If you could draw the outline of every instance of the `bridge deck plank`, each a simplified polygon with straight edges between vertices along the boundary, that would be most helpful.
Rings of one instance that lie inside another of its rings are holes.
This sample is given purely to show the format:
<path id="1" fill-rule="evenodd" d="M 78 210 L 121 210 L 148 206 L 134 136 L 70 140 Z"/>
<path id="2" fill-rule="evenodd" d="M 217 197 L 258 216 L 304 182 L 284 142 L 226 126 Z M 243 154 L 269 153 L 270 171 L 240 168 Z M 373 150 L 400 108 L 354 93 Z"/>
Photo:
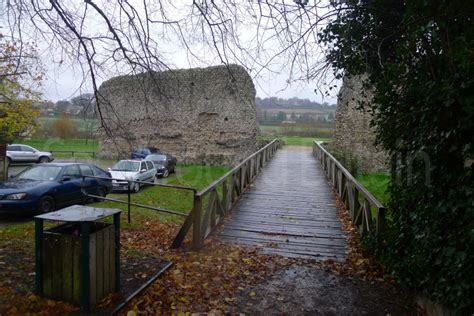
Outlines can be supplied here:
<path id="1" fill-rule="evenodd" d="M 225 223 L 220 235 L 225 242 L 259 246 L 264 252 L 283 255 L 289 257 L 345 260 L 347 251 L 345 235 L 341 230 L 341 224 L 336 214 L 335 197 L 321 168 L 311 154 L 311 148 L 288 146 L 279 150 L 268 164 L 252 186 L 242 197 L 235 207 L 229 220 Z"/>

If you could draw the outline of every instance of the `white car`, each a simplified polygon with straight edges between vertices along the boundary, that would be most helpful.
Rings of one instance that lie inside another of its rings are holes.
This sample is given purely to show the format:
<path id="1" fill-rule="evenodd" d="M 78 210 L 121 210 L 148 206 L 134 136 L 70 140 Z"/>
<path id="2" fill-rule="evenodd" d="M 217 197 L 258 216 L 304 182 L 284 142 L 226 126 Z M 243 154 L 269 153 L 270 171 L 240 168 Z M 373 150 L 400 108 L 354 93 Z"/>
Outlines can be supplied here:
<path id="1" fill-rule="evenodd" d="M 51 153 L 49 152 L 40 151 L 32 147 L 27 145 L 17 144 L 12 144 L 7 146 L 6 155 L 9 163 L 26 162 L 39 162 L 41 163 L 50 162 L 54 159 Z"/>
<path id="2" fill-rule="evenodd" d="M 154 183 L 155 177 L 157 171 L 152 162 L 150 161 L 122 160 L 115 164 L 112 168 L 109 168 L 113 180 L 112 181 L 112 191 L 125 191 L 129 190 L 128 181 L 126 180 L 145 182 L 141 183 L 136 182 L 130 183 L 130 190 L 134 192 L 138 192 L 141 186 L 146 182 L 150 183 Z"/>

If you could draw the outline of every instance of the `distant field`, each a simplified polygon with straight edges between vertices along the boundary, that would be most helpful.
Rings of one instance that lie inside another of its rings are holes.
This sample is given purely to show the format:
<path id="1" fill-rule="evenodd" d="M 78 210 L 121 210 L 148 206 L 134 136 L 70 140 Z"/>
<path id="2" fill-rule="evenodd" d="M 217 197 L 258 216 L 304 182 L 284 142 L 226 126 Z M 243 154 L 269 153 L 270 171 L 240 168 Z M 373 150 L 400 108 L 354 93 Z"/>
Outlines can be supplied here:
<path id="1" fill-rule="evenodd" d="M 88 140 L 86 144 L 86 139 L 68 139 L 51 138 L 47 139 L 39 139 L 19 140 L 15 140 L 15 143 L 19 143 L 29 145 L 39 150 L 47 151 L 54 150 L 63 150 L 86 151 L 97 151 L 98 146 L 98 142 L 95 140 Z"/>
<path id="2" fill-rule="evenodd" d="M 263 134 L 267 134 L 282 136 L 287 136 L 310 137 L 321 137 L 325 138 L 332 137 L 334 130 L 334 126 L 330 123 L 322 123 L 302 124 L 299 123 L 295 124 L 277 125 L 278 126 L 270 125 L 259 125 L 259 129 Z"/>
<path id="3" fill-rule="evenodd" d="M 310 113 L 313 114 L 319 114 L 322 116 L 327 115 L 330 113 L 334 113 L 335 111 L 336 110 L 324 109 L 311 109 L 291 108 L 258 108 L 258 112 L 266 112 L 269 114 L 276 114 L 279 112 L 283 112 L 287 114 L 295 113 L 296 114 Z"/>
<path id="4" fill-rule="evenodd" d="M 283 130 L 284 129 L 280 126 L 275 126 L 263 125 L 259 125 L 260 130 L 266 132 L 271 132 L 276 134 L 280 134 Z"/>
<path id="5" fill-rule="evenodd" d="M 327 142 L 333 141 L 332 140 L 332 138 L 323 138 L 303 137 L 292 137 L 280 136 L 279 139 L 283 141 L 285 145 L 290 145 L 309 146 L 313 146 L 314 139 L 315 140 Z"/>
<path id="6" fill-rule="evenodd" d="M 49 138 L 47 139 L 38 139 L 20 140 L 16 140 L 12 143 L 17 143 L 29 145 L 39 150 L 44 151 L 53 151 L 57 150 L 70 151 L 79 151 L 96 152 L 98 149 L 98 144 L 97 140 L 88 140 L 86 144 L 86 139 L 69 139 Z M 71 157 L 71 153 L 53 153 L 54 157 L 59 158 L 67 158 Z M 92 154 L 84 153 L 79 154 L 75 154 L 74 157 L 79 158 L 90 158 Z"/>
<path id="7" fill-rule="evenodd" d="M 83 132 L 91 130 L 97 130 L 99 126 L 98 120 L 93 118 L 67 117 L 72 121 L 73 121 L 77 129 L 81 132 Z M 60 119 L 60 117 L 38 117 L 38 122 L 41 126 L 41 127 L 45 128 L 52 125 L 55 120 Z"/>

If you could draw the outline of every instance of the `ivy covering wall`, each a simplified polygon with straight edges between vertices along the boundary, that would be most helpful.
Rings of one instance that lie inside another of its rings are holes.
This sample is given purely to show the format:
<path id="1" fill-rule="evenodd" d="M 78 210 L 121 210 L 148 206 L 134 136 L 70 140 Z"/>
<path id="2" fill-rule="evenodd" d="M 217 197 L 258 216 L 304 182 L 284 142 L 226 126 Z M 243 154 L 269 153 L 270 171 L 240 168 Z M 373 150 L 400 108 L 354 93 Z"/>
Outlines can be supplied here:
<path id="1" fill-rule="evenodd" d="M 432 299 L 460 313 L 474 312 L 474 169 L 473 165 L 474 153 L 474 1 L 375 0 L 371 1 L 346 1 L 341 5 L 338 17 L 327 26 L 322 37 L 322 42 L 327 45 L 327 58 L 334 68 L 337 76 L 367 74 L 368 78 L 364 84 L 374 92 L 373 100 L 361 105 L 373 112 L 377 135 L 377 142 L 385 148 L 392 158 L 392 176 L 390 188 L 390 206 L 391 229 L 385 240 L 384 248 L 376 250 L 401 283 L 426 294 Z"/>

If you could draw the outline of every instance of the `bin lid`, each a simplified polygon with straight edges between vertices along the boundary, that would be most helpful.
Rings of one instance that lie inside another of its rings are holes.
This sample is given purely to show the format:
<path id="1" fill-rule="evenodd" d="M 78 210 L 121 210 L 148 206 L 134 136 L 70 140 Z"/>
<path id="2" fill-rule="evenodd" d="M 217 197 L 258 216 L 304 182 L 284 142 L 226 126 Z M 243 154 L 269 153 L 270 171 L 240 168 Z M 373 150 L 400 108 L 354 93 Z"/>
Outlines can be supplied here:
<path id="1" fill-rule="evenodd" d="M 34 217 L 39 219 L 56 221 L 71 222 L 89 222 L 94 221 L 110 216 L 121 213 L 121 209 L 107 208 L 100 208 L 92 207 L 81 205 L 75 205 L 53 212 L 42 214 Z"/>

